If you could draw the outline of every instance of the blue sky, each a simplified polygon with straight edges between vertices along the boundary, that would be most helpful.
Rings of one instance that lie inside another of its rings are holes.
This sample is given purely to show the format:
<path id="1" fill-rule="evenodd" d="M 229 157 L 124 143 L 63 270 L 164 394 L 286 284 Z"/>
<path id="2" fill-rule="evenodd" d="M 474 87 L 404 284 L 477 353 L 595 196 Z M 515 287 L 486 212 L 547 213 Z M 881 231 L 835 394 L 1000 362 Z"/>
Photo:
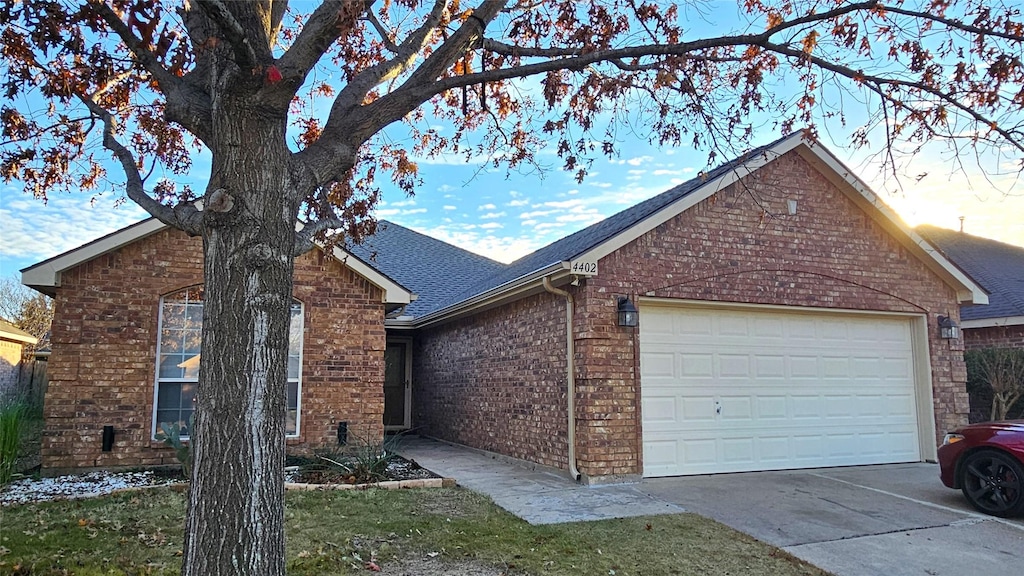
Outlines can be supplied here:
<path id="1" fill-rule="evenodd" d="M 544 173 L 510 174 L 487 165 L 487 158 L 466 159 L 462 154 L 417 160 L 423 183 L 414 197 L 407 197 L 395 188 L 386 188 L 375 215 L 503 262 L 512 260 L 697 175 L 707 167 L 707 151 L 688 148 L 661 148 L 624 135 L 617 158 L 597 158 L 586 180 L 578 185 L 570 174 L 562 172 L 550 146 L 536 154 Z M 982 159 L 987 172 L 1010 175 L 988 177 L 967 158 L 963 174 L 942 145 L 930 146 L 904 165 L 898 180 L 883 172 L 872 158 L 882 153 L 883 134 L 875 134 L 871 149 L 855 151 L 846 148 L 850 131 L 872 111 L 855 96 L 840 99 L 849 124 L 844 130 L 824 121 L 819 127 L 822 141 L 910 224 L 929 223 L 956 229 L 963 215 L 967 232 L 1024 246 L 1024 227 L 1019 220 L 1024 211 L 1024 190 L 1013 174 L 1015 166 L 990 158 Z M 129 201 L 115 207 L 121 194 L 111 191 L 96 197 L 90 194 L 52 194 L 46 204 L 22 192 L 17 185 L 0 184 L 0 276 L 10 277 L 22 268 L 69 250 L 148 216 Z M 698 29 L 715 21 L 749 27 L 733 2 L 712 2 L 704 14 L 686 14 Z M 191 180 L 195 189 L 202 191 L 210 162 L 206 155 L 195 158 Z M 766 129 L 757 133 L 754 146 L 779 138 L 779 134 Z M 115 183 L 121 174 L 118 166 L 111 166 L 109 172 Z"/>
<path id="2" fill-rule="evenodd" d="M 424 184 L 414 197 L 406 197 L 396 189 L 386 189 L 376 215 L 429 235 L 501 261 L 509 261 L 697 175 L 706 165 L 706 153 L 688 148 L 659 149 L 641 141 L 625 141 L 618 159 L 597 159 L 587 179 L 580 185 L 558 168 L 557 157 L 542 150 L 539 158 L 550 165 L 543 175 L 507 173 L 487 166 L 484 157 L 467 162 L 461 154 L 418 161 Z M 939 152 L 923 154 L 912 160 L 899 183 L 879 172 L 878 166 L 865 160 L 868 151 L 853 153 L 824 137 L 824 143 L 903 216 L 910 225 L 926 222 L 956 229 L 962 214 L 967 232 L 1024 246 L 1024 229 L 1019 216 L 1024 213 L 1024 201 L 1019 184 L 1010 176 L 988 180 L 977 170 L 968 177 L 953 170 L 950 158 Z M 129 202 L 114 207 L 118 195 L 112 191 L 94 198 L 89 194 L 54 194 L 45 205 L 11 184 L 0 187 L 0 276 L 12 276 L 21 268 L 73 248 L 146 217 L 143 211 Z M 200 158 L 194 172 L 199 180 L 208 163 Z M 778 133 L 759 134 L 759 142 L 771 141 Z M 909 175 L 929 173 L 918 182 Z"/>

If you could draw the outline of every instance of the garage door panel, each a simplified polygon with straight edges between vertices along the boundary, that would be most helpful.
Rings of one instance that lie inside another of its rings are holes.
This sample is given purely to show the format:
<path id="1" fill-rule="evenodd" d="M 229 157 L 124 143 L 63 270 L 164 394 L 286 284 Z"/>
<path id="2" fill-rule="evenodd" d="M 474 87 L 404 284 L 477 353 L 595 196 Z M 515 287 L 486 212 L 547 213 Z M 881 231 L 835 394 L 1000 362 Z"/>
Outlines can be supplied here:
<path id="1" fill-rule="evenodd" d="M 864 316 L 657 307 L 641 308 L 641 395 L 643 399 L 644 475 L 655 476 L 917 461 L 920 453 L 909 320 Z M 671 326 L 671 333 L 646 330 L 653 317 L 656 329 Z"/>
<path id="2" fill-rule="evenodd" d="M 749 379 L 751 376 L 750 364 L 750 355 L 743 355 L 720 353 L 716 355 L 717 359 L 717 375 L 721 378 L 736 378 Z"/>
<path id="3" fill-rule="evenodd" d="M 759 381 L 771 378 L 785 378 L 786 374 L 786 358 L 782 355 L 776 355 L 754 354 L 754 375 Z"/>
<path id="4" fill-rule="evenodd" d="M 675 405 L 675 397 L 656 397 L 645 398 L 642 407 L 645 419 L 649 425 L 666 424 L 678 424 L 681 420 L 678 416 L 678 411 Z"/>
<path id="5" fill-rule="evenodd" d="M 714 358 L 713 354 L 708 353 L 706 354 L 679 354 L 679 373 L 684 377 L 702 377 L 709 378 L 714 375 Z"/>

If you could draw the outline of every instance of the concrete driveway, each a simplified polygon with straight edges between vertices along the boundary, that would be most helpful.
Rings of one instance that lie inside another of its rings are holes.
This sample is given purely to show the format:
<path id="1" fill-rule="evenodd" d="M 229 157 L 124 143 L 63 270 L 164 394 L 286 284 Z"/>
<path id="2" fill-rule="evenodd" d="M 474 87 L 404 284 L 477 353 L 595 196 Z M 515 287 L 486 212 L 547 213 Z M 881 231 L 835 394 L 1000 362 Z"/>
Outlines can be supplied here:
<path id="1" fill-rule="evenodd" d="M 691 512 L 706 516 L 776 546 L 839 576 L 970 576 L 1024 574 L 1024 519 L 1004 520 L 978 514 L 967 505 L 960 492 L 942 487 L 936 464 L 911 464 L 647 479 L 637 483 L 587 487 L 573 483 L 562 473 L 522 466 L 493 455 L 428 439 L 412 438 L 399 451 L 440 475 L 455 478 L 460 485 L 488 495 L 499 505 L 533 524 L 585 521 L 630 516 Z"/>
<path id="2" fill-rule="evenodd" d="M 979 576 L 1021 574 L 1024 570 L 1024 519 L 1004 520 L 978 514 L 968 506 L 959 491 L 948 490 L 939 482 L 937 464 L 905 464 L 777 472 L 767 472 L 643 480 L 641 490 L 653 497 L 716 520 L 778 547 L 840 576 L 879 575 Z"/>

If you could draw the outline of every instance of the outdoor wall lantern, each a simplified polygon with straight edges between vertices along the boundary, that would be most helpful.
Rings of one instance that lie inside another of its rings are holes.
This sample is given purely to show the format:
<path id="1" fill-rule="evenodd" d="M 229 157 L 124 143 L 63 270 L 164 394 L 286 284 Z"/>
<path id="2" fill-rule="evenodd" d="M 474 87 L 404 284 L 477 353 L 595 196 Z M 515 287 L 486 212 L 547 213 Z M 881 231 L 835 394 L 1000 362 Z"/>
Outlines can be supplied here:
<path id="1" fill-rule="evenodd" d="M 938 318 L 938 323 L 940 331 L 940 335 L 942 339 L 958 339 L 960 336 L 960 330 L 958 325 L 949 317 L 940 315 Z"/>
<path id="2" fill-rule="evenodd" d="M 617 305 L 618 325 L 626 327 L 637 327 L 639 318 L 638 311 L 634 304 L 630 301 L 628 297 L 623 296 L 618 298 Z"/>

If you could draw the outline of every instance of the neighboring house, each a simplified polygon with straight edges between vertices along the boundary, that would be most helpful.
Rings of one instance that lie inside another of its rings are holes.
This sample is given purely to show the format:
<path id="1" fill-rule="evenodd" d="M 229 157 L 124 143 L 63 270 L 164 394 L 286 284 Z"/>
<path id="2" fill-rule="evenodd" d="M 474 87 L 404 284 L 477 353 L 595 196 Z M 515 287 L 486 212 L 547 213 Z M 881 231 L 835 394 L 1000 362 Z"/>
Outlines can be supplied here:
<path id="1" fill-rule="evenodd" d="M 26 344 L 31 345 L 36 345 L 39 340 L 27 332 L 0 318 L 0 404 L 10 395 L 17 394 L 23 366 L 23 349 Z"/>
<path id="2" fill-rule="evenodd" d="M 506 265 L 495 262 L 385 221 L 375 236 L 343 253 L 305 255 L 296 263 L 293 379 L 289 384 L 293 451 L 335 445 L 338 422 L 378 438 L 382 428 L 405 429 L 570 472 L 591 483 L 621 478 L 929 460 L 943 432 L 966 422 L 968 409 L 961 341 L 941 339 L 937 324 L 940 314 L 958 320 L 958 304 L 987 302 L 984 290 L 912 231 L 822 145 L 793 134 Z M 171 456 L 152 436 L 157 422 L 185 419 L 195 383 L 195 314 L 201 298 L 200 242 L 151 220 L 23 271 L 23 282 L 57 297 L 44 437 L 44 468 L 170 463 Z M 118 428 L 118 443 L 109 454 L 99 451 L 102 425 Z M 638 309 L 639 326 L 621 326 L 617 318 Z"/>
<path id="3" fill-rule="evenodd" d="M 1024 247 L 1012 245 L 951 230 L 932 226 L 918 226 L 917 231 L 939 249 L 948 259 L 978 282 L 989 294 L 989 304 L 983 306 L 966 304 L 960 307 L 961 326 L 966 350 L 990 347 L 1007 347 L 1024 348 Z"/>

